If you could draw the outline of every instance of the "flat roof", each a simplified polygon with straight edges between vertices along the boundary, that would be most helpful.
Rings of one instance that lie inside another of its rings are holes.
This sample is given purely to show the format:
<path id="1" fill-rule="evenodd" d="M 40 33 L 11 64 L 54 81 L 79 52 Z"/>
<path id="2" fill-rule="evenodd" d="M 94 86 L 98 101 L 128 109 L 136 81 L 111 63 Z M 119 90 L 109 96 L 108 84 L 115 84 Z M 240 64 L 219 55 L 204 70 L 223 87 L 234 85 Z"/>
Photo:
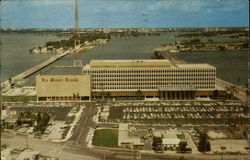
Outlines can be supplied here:
<path id="1" fill-rule="evenodd" d="M 52 67 L 40 74 L 43 75 L 82 75 L 82 67 L 66 66 L 54 66 L 56 67 Z"/>
<path id="2" fill-rule="evenodd" d="M 167 145 L 165 144 L 170 145 L 179 145 L 180 139 L 176 138 L 163 138 L 162 140 L 162 144 Z"/>
<path id="3" fill-rule="evenodd" d="M 17 119 L 18 121 L 18 116 L 16 115 L 9 117 L 5 120 L 5 122 L 12 123 L 16 123 Z"/>
<path id="4" fill-rule="evenodd" d="M 136 67 L 170 67 L 172 66 L 169 60 L 165 59 L 163 60 L 91 60 L 90 62 L 90 66 L 91 68 L 108 67 L 108 68 L 115 67 L 133 67 L 133 68 Z"/>
<path id="5" fill-rule="evenodd" d="M 154 68 L 168 68 L 193 69 L 191 68 L 198 69 L 215 69 L 217 68 L 207 63 L 197 64 L 171 64 L 171 62 L 167 59 L 156 59 L 152 60 L 91 60 L 90 63 L 84 66 L 83 69 L 92 69 L 96 68 L 101 69 L 105 69 L 110 68 L 108 69 L 124 68 L 128 69 L 129 68 L 143 68 L 147 69 Z"/>
<path id="6" fill-rule="evenodd" d="M 119 124 L 118 142 L 118 145 L 125 144 L 141 145 L 143 145 L 143 144 L 140 139 L 139 137 L 132 137 L 128 135 L 129 129 L 128 124 Z"/>
<path id="7" fill-rule="evenodd" d="M 178 68 L 211 68 L 215 69 L 215 67 L 211 65 L 206 63 L 202 64 L 195 64 L 189 63 L 191 64 L 176 64 L 174 65 Z"/>

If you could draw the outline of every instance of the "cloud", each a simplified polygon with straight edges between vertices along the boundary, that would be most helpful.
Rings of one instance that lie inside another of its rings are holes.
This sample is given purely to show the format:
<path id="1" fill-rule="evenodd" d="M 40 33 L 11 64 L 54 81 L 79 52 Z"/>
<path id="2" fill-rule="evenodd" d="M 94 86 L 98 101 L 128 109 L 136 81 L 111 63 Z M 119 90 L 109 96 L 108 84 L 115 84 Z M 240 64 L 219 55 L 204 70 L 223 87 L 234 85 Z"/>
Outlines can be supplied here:
<path id="1" fill-rule="evenodd" d="M 220 0 L 219 1 L 215 1 L 211 3 L 207 3 L 206 7 L 203 9 L 205 13 L 213 13 L 215 14 L 225 12 L 232 13 L 240 11 L 248 10 L 248 4 L 247 0 L 223 0 L 225 1 Z"/>
<path id="2" fill-rule="evenodd" d="M 81 2 L 79 6 L 84 9 L 86 9 L 91 13 L 95 13 L 99 14 L 103 12 L 123 12 L 127 11 L 131 9 L 133 9 L 133 4 L 136 2 L 132 1 L 108 1 L 110 0 L 104 1 L 96 1 L 98 0 L 91 2 L 93 1 L 89 1 L 85 0 L 87 1 L 79 1 Z"/>
<path id="3" fill-rule="evenodd" d="M 226 1 L 222 1 L 220 2 L 224 4 L 222 8 L 221 7 L 221 11 L 228 12 L 237 11 L 241 10 L 245 7 L 248 6 L 248 2 L 245 0 L 236 0 L 238 1 L 234 0 L 230 0 Z"/>
<path id="4" fill-rule="evenodd" d="M 190 1 L 182 1 L 178 3 L 180 3 L 180 7 L 183 12 L 196 12 L 200 11 L 203 6 L 204 2 L 202 2 L 199 0 L 194 0 Z"/>
<path id="5" fill-rule="evenodd" d="M 160 0 L 158 1 L 149 1 L 152 3 L 149 3 L 147 9 L 151 11 L 153 10 L 164 9 L 177 11 L 188 12 L 196 12 L 200 11 L 203 6 L 203 2 L 200 0 Z"/>
<path id="6" fill-rule="evenodd" d="M 159 9 L 161 6 L 162 8 L 163 3 L 162 5 L 162 1 L 157 1 L 159 2 L 154 2 L 153 4 L 149 4 L 147 7 L 148 10 L 153 11 Z"/>

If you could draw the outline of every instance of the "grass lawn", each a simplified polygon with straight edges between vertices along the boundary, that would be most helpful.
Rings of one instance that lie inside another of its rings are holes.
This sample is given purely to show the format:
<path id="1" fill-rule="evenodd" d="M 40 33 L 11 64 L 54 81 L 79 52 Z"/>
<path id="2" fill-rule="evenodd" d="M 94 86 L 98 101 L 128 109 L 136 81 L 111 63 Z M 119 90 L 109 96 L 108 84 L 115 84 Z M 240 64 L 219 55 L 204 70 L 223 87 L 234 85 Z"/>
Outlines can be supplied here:
<path id="1" fill-rule="evenodd" d="M 118 130 L 112 129 L 99 129 L 101 130 L 96 130 L 96 131 L 93 138 L 93 145 L 97 146 L 112 147 L 117 147 L 118 145 Z"/>

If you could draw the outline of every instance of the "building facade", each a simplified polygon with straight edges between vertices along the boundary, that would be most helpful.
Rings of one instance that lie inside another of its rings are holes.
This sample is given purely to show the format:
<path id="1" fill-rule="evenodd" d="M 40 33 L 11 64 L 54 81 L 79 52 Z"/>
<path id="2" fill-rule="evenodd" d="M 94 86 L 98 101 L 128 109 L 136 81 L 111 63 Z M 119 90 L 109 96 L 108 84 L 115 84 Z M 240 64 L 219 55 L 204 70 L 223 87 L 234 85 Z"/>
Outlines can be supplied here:
<path id="1" fill-rule="evenodd" d="M 91 83 L 90 76 L 88 75 L 79 75 L 77 72 L 77 75 L 69 74 L 67 76 L 67 70 L 71 70 L 74 71 L 77 69 L 75 68 L 56 67 L 51 69 L 47 72 L 41 75 L 36 76 L 36 82 L 37 100 L 40 101 L 87 101 L 91 100 L 91 87 L 90 89 Z M 51 71 L 55 71 L 56 75 L 52 74 L 51 75 Z M 60 71 L 63 75 L 58 74 Z"/>
<path id="2" fill-rule="evenodd" d="M 159 97 L 162 99 L 192 99 L 198 96 L 211 96 L 214 92 L 215 88 L 216 68 L 208 64 L 171 64 L 169 60 L 92 60 L 89 64 L 83 67 L 82 74 L 91 76 L 91 92 L 94 97 L 108 96 L 115 97 L 132 97 L 136 96 L 143 97 Z"/>

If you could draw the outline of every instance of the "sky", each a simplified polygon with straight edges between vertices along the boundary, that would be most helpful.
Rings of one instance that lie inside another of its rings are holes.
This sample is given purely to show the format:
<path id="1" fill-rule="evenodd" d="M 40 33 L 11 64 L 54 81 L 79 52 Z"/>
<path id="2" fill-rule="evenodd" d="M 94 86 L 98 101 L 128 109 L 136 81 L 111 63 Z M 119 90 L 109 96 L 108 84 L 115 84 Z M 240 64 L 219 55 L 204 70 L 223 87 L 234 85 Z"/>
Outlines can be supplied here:
<path id="1" fill-rule="evenodd" d="M 79 28 L 149 28 L 154 27 L 158 28 L 179 27 L 177 28 L 186 27 L 249 27 L 249 4 L 248 0 L 78 0 L 79 20 Z M 1 28 L 74 28 L 74 0 L 2 0 L 0 4 Z"/>

